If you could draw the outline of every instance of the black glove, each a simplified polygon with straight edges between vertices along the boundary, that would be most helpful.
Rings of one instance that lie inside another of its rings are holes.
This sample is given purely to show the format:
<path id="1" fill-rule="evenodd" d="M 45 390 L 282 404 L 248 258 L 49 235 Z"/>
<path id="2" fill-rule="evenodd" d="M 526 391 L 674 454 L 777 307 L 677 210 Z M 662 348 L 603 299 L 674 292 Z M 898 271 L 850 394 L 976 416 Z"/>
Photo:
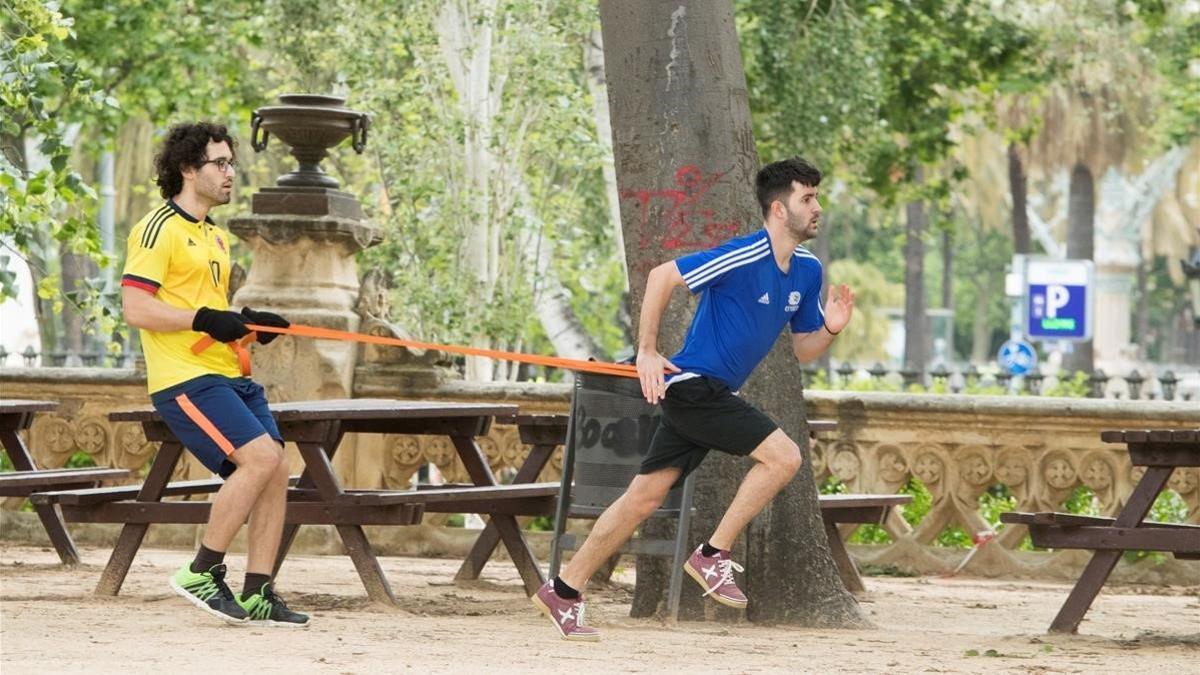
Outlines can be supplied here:
<path id="1" fill-rule="evenodd" d="M 219 342 L 232 342 L 252 332 L 246 326 L 246 320 L 236 312 L 217 310 L 202 306 L 195 314 L 192 324 L 192 330 L 206 333 Z"/>
<path id="2" fill-rule="evenodd" d="M 247 307 L 243 307 L 242 313 L 247 323 L 258 325 L 282 328 L 287 328 L 291 325 L 289 321 L 278 315 L 270 312 L 253 310 Z M 269 343 L 280 335 L 276 333 L 259 332 L 257 336 L 258 343 L 265 345 Z"/>

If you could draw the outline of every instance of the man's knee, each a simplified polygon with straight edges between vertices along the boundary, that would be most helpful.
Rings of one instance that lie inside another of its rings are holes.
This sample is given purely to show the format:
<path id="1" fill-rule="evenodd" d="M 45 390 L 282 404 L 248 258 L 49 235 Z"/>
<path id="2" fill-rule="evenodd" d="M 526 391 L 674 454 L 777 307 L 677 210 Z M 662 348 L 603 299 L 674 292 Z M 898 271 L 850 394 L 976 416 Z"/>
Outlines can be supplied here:
<path id="1" fill-rule="evenodd" d="M 627 506 L 638 518 L 643 520 L 649 517 L 661 506 L 674 482 L 674 476 L 665 474 L 661 476 L 653 474 L 639 475 L 631 484 L 624 497 Z"/>
<path id="2" fill-rule="evenodd" d="M 275 476 L 282 472 L 286 476 L 287 468 L 282 449 L 276 441 L 269 436 L 265 434 L 234 450 L 231 458 L 240 469 L 269 476 Z"/>
<path id="3" fill-rule="evenodd" d="M 764 441 L 756 453 L 758 459 L 778 473 L 792 477 L 800 468 L 802 464 L 802 456 L 798 445 L 782 432 L 777 430 Z"/>

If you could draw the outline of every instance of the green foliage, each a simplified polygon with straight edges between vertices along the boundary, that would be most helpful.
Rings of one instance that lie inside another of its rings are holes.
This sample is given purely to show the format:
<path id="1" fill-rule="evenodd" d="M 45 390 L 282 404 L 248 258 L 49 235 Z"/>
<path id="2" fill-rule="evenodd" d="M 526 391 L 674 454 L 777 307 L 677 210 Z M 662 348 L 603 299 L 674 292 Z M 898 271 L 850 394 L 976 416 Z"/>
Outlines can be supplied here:
<path id="1" fill-rule="evenodd" d="M 890 327 L 887 315 L 883 310 L 903 305 L 903 285 L 888 282 L 878 269 L 868 264 L 840 258 L 827 267 L 827 277 L 830 284 L 847 284 L 855 290 L 855 317 L 831 347 L 831 358 L 839 362 L 863 363 L 887 359 L 884 347 Z"/>
<path id="2" fill-rule="evenodd" d="M 1088 374 L 1081 371 L 1076 371 L 1070 378 L 1062 377 L 1053 385 L 1044 389 L 1041 395 L 1056 397 L 1063 397 L 1084 398 L 1088 396 L 1090 389 L 1088 382 Z"/>
<path id="3" fill-rule="evenodd" d="M 75 451 L 68 459 L 65 465 L 68 468 L 81 468 L 97 466 L 93 455 L 83 451 Z"/>
<path id="4" fill-rule="evenodd" d="M 74 38 L 73 20 L 59 11 L 56 3 L 31 0 L 13 0 L 0 3 L 3 21 L 0 33 L 0 202 L 0 239 L 23 257 L 46 258 L 49 247 L 61 245 L 74 252 L 99 257 L 100 240 L 88 217 L 96 194 L 70 166 L 71 147 L 66 138 L 69 126 L 63 109 L 97 111 L 113 105 L 95 86 L 66 47 Z M 11 275 L 0 276 L 0 300 L 16 295 Z M 27 142 L 36 143 L 36 152 L 44 161 L 44 166 L 31 163 Z"/>
<path id="5" fill-rule="evenodd" d="M 1161 146 L 1186 145 L 1200 135 L 1200 77 L 1195 70 L 1200 59 L 1200 13 L 1193 3 L 1158 0 L 1134 0 L 1126 4 L 1127 20 L 1137 24 L 1136 43 L 1154 54 L 1157 70 L 1167 83 L 1162 89 L 1163 99 L 1155 130 Z"/>
<path id="6" fill-rule="evenodd" d="M 954 147 L 950 129 L 968 110 L 985 108 L 996 92 L 1025 89 L 1038 79 L 1031 56 L 1036 48 L 1031 31 L 990 11 L 985 5 L 964 0 L 890 0 L 882 2 L 782 3 L 765 0 L 742 0 L 737 3 L 756 137 L 769 156 L 792 154 L 798 148 L 824 166 L 834 166 L 840 179 L 868 187 L 888 203 L 898 198 L 907 201 L 917 166 L 942 164 Z M 929 176 L 921 190 L 924 198 L 942 202 L 949 196 L 950 181 L 961 179 L 962 173 L 951 168 L 944 176 Z"/>

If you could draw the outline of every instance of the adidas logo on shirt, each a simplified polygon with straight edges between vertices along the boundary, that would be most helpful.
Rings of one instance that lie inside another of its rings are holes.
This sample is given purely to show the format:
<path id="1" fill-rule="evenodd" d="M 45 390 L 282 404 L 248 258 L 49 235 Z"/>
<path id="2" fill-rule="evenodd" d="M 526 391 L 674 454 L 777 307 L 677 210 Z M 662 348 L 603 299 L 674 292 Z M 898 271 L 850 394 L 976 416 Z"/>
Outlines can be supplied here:
<path id="1" fill-rule="evenodd" d="M 188 246 L 196 246 L 195 242 L 189 238 L 187 241 Z"/>
<path id="2" fill-rule="evenodd" d="M 758 300 L 758 303 L 763 304 L 770 304 L 769 293 L 765 292 Z"/>

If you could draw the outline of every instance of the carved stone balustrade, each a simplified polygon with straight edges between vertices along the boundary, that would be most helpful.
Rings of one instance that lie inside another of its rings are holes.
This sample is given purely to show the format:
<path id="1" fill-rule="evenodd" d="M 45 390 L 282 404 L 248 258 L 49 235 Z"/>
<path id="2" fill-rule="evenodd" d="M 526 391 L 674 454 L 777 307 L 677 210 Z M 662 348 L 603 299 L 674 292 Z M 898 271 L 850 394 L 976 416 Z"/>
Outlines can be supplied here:
<path id="1" fill-rule="evenodd" d="M 1200 426 L 1200 406 L 1193 402 L 1134 401 L 819 391 L 806 394 L 808 417 L 838 420 L 838 434 L 815 442 L 812 461 L 819 482 L 835 476 L 853 492 L 895 493 L 912 478 L 920 480 L 933 497 L 929 513 L 912 529 L 898 513 L 883 524 L 895 543 L 851 549 L 861 561 L 931 574 L 952 568 L 966 551 L 930 545 L 947 526 L 960 525 L 970 534 L 989 529 L 979 510 L 979 497 L 991 486 L 1003 484 L 1016 499 L 1016 511 L 1064 510 L 1063 503 L 1079 485 L 1092 489 L 1100 513 L 1116 513 L 1139 476 L 1122 447 L 1099 442 L 1101 429 Z M 38 462 L 45 467 L 61 467 L 74 452 L 86 452 L 100 465 L 143 470 L 155 449 L 144 438 L 138 425 L 107 422 L 110 410 L 147 405 L 144 376 L 129 370 L 92 368 L 31 369 L 0 369 L 0 391 L 4 397 L 60 401 L 59 411 L 36 417 L 28 439 Z M 334 464 L 348 487 L 407 487 L 422 464 L 434 464 L 448 481 L 466 480 L 465 473 L 449 443 L 433 437 L 367 437 L 344 445 Z M 360 367 L 354 378 L 354 396 L 517 403 L 526 412 L 567 412 L 570 386 L 537 384 L 479 384 L 428 377 L 408 377 L 379 366 L 367 371 Z M 1076 550 L 1048 553 L 1016 551 L 1026 532 L 1020 527 L 1003 530 L 973 558 L 963 573 L 996 576 L 1074 579 L 1087 556 Z M 1200 562 L 1177 561 L 1168 556 L 1160 563 L 1120 564 L 1114 578 L 1145 582 L 1200 584 Z M 497 474 L 517 469 L 528 451 L 510 425 L 495 425 L 481 444 Z M 1200 524 L 1200 472 L 1196 468 L 1176 470 L 1169 484 L 1187 506 L 1187 521 Z M 191 458 L 178 472 L 176 479 L 206 478 L 207 471 Z M 561 473 L 561 454 L 546 467 L 540 480 L 556 480 Z M 301 467 L 293 448 L 292 467 Z"/>

